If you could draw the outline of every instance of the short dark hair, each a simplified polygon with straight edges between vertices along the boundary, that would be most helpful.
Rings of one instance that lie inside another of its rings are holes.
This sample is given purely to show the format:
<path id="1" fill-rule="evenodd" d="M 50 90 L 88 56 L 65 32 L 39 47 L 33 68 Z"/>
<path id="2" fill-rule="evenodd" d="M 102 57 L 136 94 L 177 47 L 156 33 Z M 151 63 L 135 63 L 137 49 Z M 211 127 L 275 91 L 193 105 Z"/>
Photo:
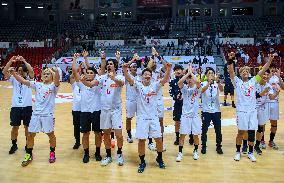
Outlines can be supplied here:
<path id="1" fill-rule="evenodd" d="M 89 67 L 85 70 L 90 70 L 94 72 L 95 74 L 99 74 L 98 73 L 97 69 L 93 66 L 91 67 Z"/>
<path id="2" fill-rule="evenodd" d="M 23 72 L 28 72 L 27 66 L 24 64 L 22 64 L 16 67 L 16 71 L 18 71 L 20 67 L 22 68 Z"/>
<path id="3" fill-rule="evenodd" d="M 118 61 L 115 59 L 108 59 L 106 62 L 105 70 L 106 69 L 107 71 L 107 66 L 110 61 L 112 61 L 114 65 L 115 69 L 116 72 L 118 69 Z"/>
<path id="4" fill-rule="evenodd" d="M 175 71 L 180 69 L 183 70 L 183 66 L 178 64 L 176 64 L 173 69 Z"/>
<path id="5" fill-rule="evenodd" d="M 268 69 L 264 72 L 267 72 L 269 75 L 271 73 L 270 70 L 271 69 Z"/>
<path id="6" fill-rule="evenodd" d="M 276 64 L 272 63 L 269 68 L 276 68 Z"/>
<path id="7" fill-rule="evenodd" d="M 152 70 L 148 68 L 146 68 L 142 71 L 142 75 L 147 71 L 151 73 L 152 76 Z"/>
<path id="8" fill-rule="evenodd" d="M 210 70 L 215 74 L 215 70 L 211 67 L 207 67 L 205 73 L 206 76 L 207 74 Z"/>

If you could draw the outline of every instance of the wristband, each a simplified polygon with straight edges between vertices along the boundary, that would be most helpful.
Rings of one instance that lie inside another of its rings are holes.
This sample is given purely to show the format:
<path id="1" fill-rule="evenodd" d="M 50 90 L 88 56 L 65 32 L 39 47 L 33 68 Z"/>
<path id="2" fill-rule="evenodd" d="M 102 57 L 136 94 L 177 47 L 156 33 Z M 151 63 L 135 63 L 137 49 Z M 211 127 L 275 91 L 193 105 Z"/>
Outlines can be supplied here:
<path id="1" fill-rule="evenodd" d="M 261 76 L 257 74 L 255 77 L 256 81 L 260 82 L 262 78 L 261 77 Z"/>
<path id="2" fill-rule="evenodd" d="M 161 56 L 157 56 L 158 60 L 161 60 L 163 58 Z"/>

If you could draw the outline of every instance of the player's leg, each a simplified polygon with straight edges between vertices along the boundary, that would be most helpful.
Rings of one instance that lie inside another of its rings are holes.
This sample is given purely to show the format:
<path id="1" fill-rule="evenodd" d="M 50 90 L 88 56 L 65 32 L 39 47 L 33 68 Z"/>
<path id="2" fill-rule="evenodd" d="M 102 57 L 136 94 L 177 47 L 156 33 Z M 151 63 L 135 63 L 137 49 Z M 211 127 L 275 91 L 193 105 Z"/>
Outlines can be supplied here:
<path id="1" fill-rule="evenodd" d="M 216 112 L 218 113 L 213 113 L 212 116 L 212 121 L 214 126 L 216 137 L 216 152 L 219 154 L 223 154 L 222 145 L 222 139 L 221 124 L 221 112 Z"/>
<path id="2" fill-rule="evenodd" d="M 208 128 L 212 119 L 212 118 L 211 114 L 207 112 L 203 112 L 202 117 L 202 133 L 201 137 L 202 145 L 201 152 L 202 154 L 206 154 L 206 150 L 207 136 Z"/>
<path id="3" fill-rule="evenodd" d="M 12 128 L 11 129 L 11 139 L 12 145 L 9 151 L 9 154 L 14 154 L 17 150 L 18 148 L 17 143 L 17 139 L 18 135 L 19 127 L 21 124 L 21 112 L 20 108 L 16 107 L 12 107 L 10 113 L 10 124 Z"/>

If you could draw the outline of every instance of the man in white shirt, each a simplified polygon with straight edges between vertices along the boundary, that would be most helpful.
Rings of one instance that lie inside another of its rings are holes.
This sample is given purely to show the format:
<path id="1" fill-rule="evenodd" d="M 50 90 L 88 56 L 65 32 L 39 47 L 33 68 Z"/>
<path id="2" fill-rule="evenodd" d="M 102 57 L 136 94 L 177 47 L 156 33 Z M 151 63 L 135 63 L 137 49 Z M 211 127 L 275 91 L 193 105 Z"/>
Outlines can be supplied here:
<path id="1" fill-rule="evenodd" d="M 80 90 L 81 95 L 80 118 L 80 131 L 83 133 L 82 142 L 84 150 L 83 162 L 88 163 L 90 158 L 89 153 L 89 140 L 90 130 L 94 131 L 95 135 L 95 139 L 96 149 L 95 157 L 96 161 L 101 161 L 102 158 L 100 154 L 100 148 L 102 140 L 101 137 L 100 119 L 101 109 L 101 89 L 99 85 L 98 78 L 95 78 L 98 73 L 94 67 L 88 67 L 85 74 L 80 77 L 76 66 L 76 61 L 77 57 L 74 55 L 72 67 L 72 70 L 76 83 Z M 91 87 L 85 86 L 91 84 L 91 82 L 95 84 Z"/>
<path id="2" fill-rule="evenodd" d="M 11 68 L 12 63 L 20 62 L 24 63 L 16 68 L 16 72 L 22 77 L 26 79 L 33 79 L 34 77 L 34 73 L 32 68 L 30 64 L 27 63 L 25 59 L 21 56 L 13 56 L 8 62 L 4 68 L 3 73 L 7 79 L 11 82 L 13 86 L 13 90 L 12 103 L 10 114 L 10 124 L 12 127 L 11 133 L 11 137 L 12 145 L 10 149 L 9 154 L 14 154 L 18 148 L 17 143 L 18 131 L 22 120 L 25 130 L 25 135 L 27 139 L 28 133 L 28 127 L 31 119 L 32 113 L 32 89 L 29 87 L 19 82 L 9 73 L 9 69 Z"/>
<path id="3" fill-rule="evenodd" d="M 242 143 L 243 137 L 248 132 L 249 149 L 248 158 L 253 162 L 257 161 L 253 153 L 253 148 L 255 137 L 255 131 L 258 127 L 257 117 L 256 104 L 256 83 L 260 81 L 263 74 L 269 67 L 274 57 L 271 54 L 269 60 L 262 68 L 257 75 L 250 79 L 249 78 L 250 68 L 245 66 L 245 67 L 240 68 L 239 72 L 242 79 L 239 79 L 235 74 L 233 63 L 235 59 L 235 53 L 232 52 L 227 55 L 229 56 L 228 65 L 229 73 L 233 83 L 236 90 L 237 98 L 236 104 L 237 114 L 237 119 L 238 133 L 236 139 L 236 146 L 237 150 L 234 159 L 235 161 L 239 161 L 241 157 L 240 148 Z"/>
<path id="4" fill-rule="evenodd" d="M 43 82 L 29 81 L 18 75 L 14 71 L 13 75 L 19 82 L 34 89 L 36 93 L 35 96 L 35 104 L 34 109 L 29 126 L 28 130 L 29 134 L 27 138 L 27 145 L 26 154 L 22 163 L 23 167 L 31 163 L 33 159 L 33 154 L 32 154 L 34 143 L 34 139 L 37 132 L 43 132 L 47 134 L 49 138 L 50 147 L 49 162 L 53 164 L 56 160 L 55 153 L 56 142 L 56 138 L 54 132 L 54 126 L 55 122 L 54 115 L 55 101 L 56 95 L 58 91 L 60 83 L 58 70 L 54 67 L 55 68 L 48 68 L 44 70 L 42 74 L 42 78 Z"/>
<path id="5" fill-rule="evenodd" d="M 139 139 L 138 145 L 138 149 L 139 157 L 141 161 L 138 168 L 138 173 L 142 173 L 146 167 L 145 158 L 145 142 L 147 138 L 154 138 L 156 142 L 157 148 L 157 152 L 158 156 L 157 156 L 156 160 L 160 168 L 164 169 L 165 165 L 162 157 L 163 145 L 161 129 L 158 117 L 158 112 L 157 108 L 159 104 L 159 98 L 158 93 L 162 86 L 166 83 L 169 78 L 171 69 L 171 64 L 167 63 L 166 66 L 166 70 L 165 77 L 160 80 L 156 81 L 152 80 L 152 69 L 147 68 L 142 71 L 142 82 L 133 79 L 130 75 L 127 70 L 128 64 L 123 64 L 123 70 L 126 80 L 128 80 L 129 84 L 136 88 L 137 94 L 137 107 L 136 138 Z"/>
<path id="6" fill-rule="evenodd" d="M 176 161 L 179 162 L 182 160 L 183 156 L 183 150 L 184 140 L 186 135 L 193 134 L 194 144 L 193 158 L 194 160 L 198 160 L 199 159 L 198 150 L 199 140 L 198 135 L 202 134 L 201 133 L 201 120 L 199 112 L 198 114 L 199 108 L 199 100 L 201 92 L 201 85 L 200 83 L 193 73 L 192 74 L 193 70 L 191 64 L 190 64 L 187 70 L 187 73 L 178 81 L 178 85 L 181 90 L 183 98 L 182 114 L 181 118 L 180 127 L 180 132 L 179 151 L 176 157 Z M 187 84 L 184 84 L 185 80 Z"/>
<path id="7" fill-rule="evenodd" d="M 270 69 L 271 73 L 271 76 L 269 80 L 269 83 L 272 87 L 273 94 L 277 94 L 277 97 L 271 100 L 269 100 L 269 105 L 270 115 L 269 120 L 270 118 L 271 127 L 270 132 L 271 130 L 270 136 L 269 143 L 268 146 L 276 150 L 278 149 L 278 146 L 274 143 L 274 139 L 277 129 L 277 122 L 279 119 L 279 97 L 280 89 L 284 90 L 284 83 L 280 75 L 281 71 L 278 69 L 277 69 L 276 65 L 272 64 L 271 65 Z"/>
<path id="8" fill-rule="evenodd" d="M 216 135 L 216 152 L 219 154 L 223 154 L 222 148 L 222 142 L 221 121 L 221 115 L 220 106 L 219 95 L 219 91 L 223 91 L 223 87 L 220 82 L 218 76 L 215 76 L 215 73 L 214 69 L 209 67 L 205 72 L 205 74 L 207 78 L 207 80 L 201 83 L 202 89 L 202 122 L 203 120 L 202 127 L 202 134 L 201 138 L 202 142 L 202 147 L 201 152 L 202 154 L 206 154 L 206 153 L 207 131 L 211 121 L 213 122 L 214 127 Z"/>

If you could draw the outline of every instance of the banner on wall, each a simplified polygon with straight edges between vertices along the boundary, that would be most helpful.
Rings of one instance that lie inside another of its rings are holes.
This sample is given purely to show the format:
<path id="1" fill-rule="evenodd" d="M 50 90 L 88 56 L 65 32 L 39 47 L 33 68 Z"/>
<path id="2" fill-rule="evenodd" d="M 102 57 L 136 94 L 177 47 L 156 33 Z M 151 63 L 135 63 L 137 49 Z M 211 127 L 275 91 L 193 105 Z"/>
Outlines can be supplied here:
<path id="1" fill-rule="evenodd" d="M 170 6 L 172 2 L 169 0 L 138 0 L 137 3 L 138 6 L 155 6 L 153 7 L 160 6 Z"/>
<path id="2" fill-rule="evenodd" d="M 0 48 L 9 48 L 9 43 L 11 42 L 0 42 Z"/>
<path id="3" fill-rule="evenodd" d="M 221 44 L 254 44 L 254 38 L 240 38 L 236 37 L 238 38 L 219 38 Z"/>
<path id="4" fill-rule="evenodd" d="M 124 40 L 95 40 L 95 46 L 100 46 L 104 47 L 111 46 L 123 46 L 124 44 Z"/>
<path id="5" fill-rule="evenodd" d="M 184 63 L 192 62 L 194 58 L 197 58 L 198 60 L 198 57 L 192 56 L 166 56 L 162 57 L 168 62 L 173 63 Z M 56 62 L 56 64 L 72 64 L 73 58 L 71 57 L 60 57 Z M 101 60 L 101 58 L 99 57 L 88 57 L 88 62 L 89 60 L 90 64 L 100 64 Z M 206 58 L 208 59 L 207 63 L 215 64 L 214 63 L 214 57 L 212 56 L 207 56 Z M 83 57 L 79 57 L 77 60 L 77 62 L 78 64 L 85 60 L 84 59 Z M 108 57 L 105 59 L 115 59 L 115 57 Z M 204 57 L 205 56 L 201 56 L 201 62 L 203 61 Z"/>
<path id="6" fill-rule="evenodd" d="M 27 42 L 23 41 L 25 42 L 18 42 L 19 47 L 23 47 L 21 48 L 26 47 L 44 47 L 44 42 L 43 41 L 39 42 Z"/>
<path id="7" fill-rule="evenodd" d="M 169 44 L 171 45 L 172 43 L 176 46 L 178 46 L 178 39 L 146 39 L 146 45 L 149 46 L 165 46 Z"/>

